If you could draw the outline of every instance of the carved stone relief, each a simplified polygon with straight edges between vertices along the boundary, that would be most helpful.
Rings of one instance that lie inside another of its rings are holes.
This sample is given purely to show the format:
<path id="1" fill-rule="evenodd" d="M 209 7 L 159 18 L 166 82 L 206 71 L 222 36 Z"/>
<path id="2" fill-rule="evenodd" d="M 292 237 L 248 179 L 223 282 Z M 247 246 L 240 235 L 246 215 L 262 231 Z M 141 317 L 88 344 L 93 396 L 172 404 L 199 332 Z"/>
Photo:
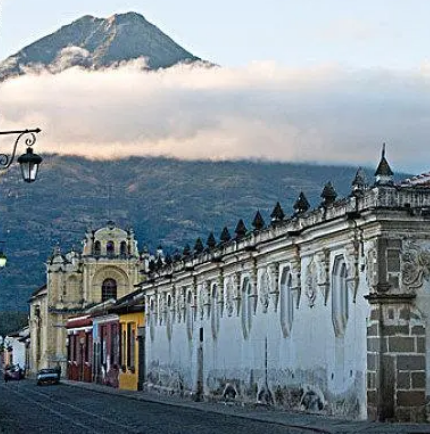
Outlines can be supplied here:
<path id="1" fill-rule="evenodd" d="M 321 289 L 322 295 L 323 295 L 324 305 L 326 305 L 328 300 L 330 285 L 330 252 L 328 249 L 324 249 L 322 252 L 318 253 L 317 257 L 318 267 L 317 265 L 318 273 L 318 285 Z"/>
<path id="2" fill-rule="evenodd" d="M 412 241 L 406 242 L 406 244 L 402 254 L 402 283 L 410 290 L 417 289 L 423 285 L 424 280 L 429 281 L 430 279 L 430 251 L 423 249 Z"/>
<path id="3" fill-rule="evenodd" d="M 348 290 L 350 290 L 353 296 L 353 302 L 355 304 L 359 285 L 359 247 L 358 243 L 353 243 L 350 247 L 346 249 L 344 257 L 346 262 L 347 270 L 347 280 Z"/>
<path id="4" fill-rule="evenodd" d="M 269 276 L 267 271 L 263 269 L 260 279 L 259 295 L 261 306 L 262 304 L 262 311 L 263 313 L 267 313 L 268 308 L 269 304 Z"/>
<path id="5" fill-rule="evenodd" d="M 203 302 L 206 318 L 210 318 L 211 298 L 211 286 L 209 281 L 205 281 L 202 288 L 203 294 Z"/>
<path id="6" fill-rule="evenodd" d="M 299 308 L 300 304 L 302 288 L 301 277 L 301 263 L 300 256 L 297 261 L 294 261 L 291 263 L 293 283 L 293 287 L 292 289 L 294 293 L 295 304 L 297 309 Z"/>
<path id="7" fill-rule="evenodd" d="M 272 302 L 273 309 L 276 314 L 278 305 L 279 297 L 279 264 L 275 263 L 268 266 L 268 275 L 269 291 L 270 299 Z"/>
<path id="8" fill-rule="evenodd" d="M 218 304 L 220 317 L 222 318 L 224 314 L 224 307 L 225 303 L 224 298 L 224 276 L 223 271 L 224 270 L 220 269 L 217 281 L 218 281 L 217 288 L 218 286 L 217 302 Z"/>
<path id="9" fill-rule="evenodd" d="M 373 242 L 373 245 L 368 249 L 366 257 L 366 266 L 367 272 L 366 277 L 368 286 L 370 290 L 374 290 L 373 289 L 376 285 L 377 281 L 376 270 L 376 248 Z"/>
<path id="10" fill-rule="evenodd" d="M 233 314 L 235 305 L 234 298 L 234 285 L 233 280 L 232 278 L 228 278 L 226 285 L 225 294 L 225 306 L 226 312 L 228 317 L 231 317 Z"/>
<path id="11" fill-rule="evenodd" d="M 257 309 L 258 303 L 258 271 L 256 261 L 254 258 L 254 262 L 251 275 L 251 296 L 250 294 L 251 299 L 251 303 L 252 313 L 255 314 Z"/>
<path id="12" fill-rule="evenodd" d="M 241 274 L 238 272 L 234 274 L 233 281 L 234 299 L 236 311 L 236 315 L 239 316 L 241 305 L 241 290 L 240 286 L 241 282 Z"/>
<path id="13" fill-rule="evenodd" d="M 314 307 L 317 295 L 317 269 L 316 262 L 313 256 L 312 259 L 309 263 L 307 267 L 306 274 L 306 281 L 305 292 L 308 299 L 308 303 L 310 307 Z"/>

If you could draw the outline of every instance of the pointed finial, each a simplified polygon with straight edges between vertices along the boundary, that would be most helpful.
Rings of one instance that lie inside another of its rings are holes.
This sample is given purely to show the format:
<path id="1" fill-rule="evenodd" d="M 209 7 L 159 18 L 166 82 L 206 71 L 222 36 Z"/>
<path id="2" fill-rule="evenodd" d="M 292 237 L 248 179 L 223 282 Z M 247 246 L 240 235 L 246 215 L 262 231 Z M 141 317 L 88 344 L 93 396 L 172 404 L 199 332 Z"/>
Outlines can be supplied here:
<path id="1" fill-rule="evenodd" d="M 181 259 L 181 255 L 178 249 L 175 249 L 173 256 L 173 260 L 176 261 L 180 261 Z"/>
<path id="2" fill-rule="evenodd" d="M 194 251 L 198 254 L 202 252 L 203 252 L 204 248 L 201 238 L 199 236 L 196 241 L 194 247 Z"/>
<path id="3" fill-rule="evenodd" d="M 215 248 L 216 246 L 216 242 L 215 238 L 213 234 L 213 232 L 212 231 L 209 235 L 206 243 L 209 249 Z"/>
<path id="4" fill-rule="evenodd" d="M 360 167 L 359 167 L 354 178 L 351 185 L 352 185 L 352 191 L 351 195 L 354 196 L 359 196 L 363 195 L 364 190 L 367 188 L 367 182 L 366 175 L 362 168 Z"/>
<path id="5" fill-rule="evenodd" d="M 279 202 L 277 202 L 270 216 L 271 217 L 271 221 L 272 223 L 276 223 L 281 221 L 284 219 L 285 215 L 285 214 Z"/>
<path id="6" fill-rule="evenodd" d="M 240 219 L 237 225 L 235 230 L 236 238 L 237 239 L 243 238 L 246 235 L 247 229 L 242 219 Z"/>
<path id="7" fill-rule="evenodd" d="M 173 261 L 172 262 L 172 258 L 170 254 L 168 252 L 165 256 L 165 264 L 167 265 L 171 265 Z"/>
<path id="8" fill-rule="evenodd" d="M 164 264 L 162 259 L 161 255 L 159 255 L 156 264 L 156 269 L 159 270 L 163 267 Z"/>
<path id="9" fill-rule="evenodd" d="M 328 206 L 332 205 L 335 201 L 337 194 L 331 182 L 330 181 L 325 184 L 325 185 L 323 190 L 321 194 L 321 198 L 323 199 L 322 205 L 324 206 Z"/>
<path id="10" fill-rule="evenodd" d="M 185 256 L 189 256 L 191 253 L 191 249 L 188 243 L 184 246 L 183 253 L 184 258 Z"/>
<path id="11" fill-rule="evenodd" d="M 375 185 L 380 186 L 378 185 L 393 186 L 393 173 L 389 164 L 385 157 L 385 142 L 382 148 L 381 159 L 375 172 Z"/>
<path id="12" fill-rule="evenodd" d="M 295 214 L 301 214 L 307 212 L 310 207 L 310 205 L 304 193 L 300 192 L 299 196 L 295 203 L 294 202 L 293 208 L 295 212 Z"/>
<path id="13" fill-rule="evenodd" d="M 254 229 L 258 231 L 264 228 L 265 224 L 264 220 L 259 210 L 257 210 L 257 212 L 252 223 L 252 225 L 254 228 Z"/>
<path id="14" fill-rule="evenodd" d="M 220 241 L 223 243 L 225 243 L 231 240 L 231 236 L 229 232 L 227 227 L 225 226 L 222 231 L 220 237 Z"/>
<path id="15" fill-rule="evenodd" d="M 152 258 L 149 262 L 148 267 L 150 273 L 154 272 L 156 268 L 156 264 L 154 260 Z"/>

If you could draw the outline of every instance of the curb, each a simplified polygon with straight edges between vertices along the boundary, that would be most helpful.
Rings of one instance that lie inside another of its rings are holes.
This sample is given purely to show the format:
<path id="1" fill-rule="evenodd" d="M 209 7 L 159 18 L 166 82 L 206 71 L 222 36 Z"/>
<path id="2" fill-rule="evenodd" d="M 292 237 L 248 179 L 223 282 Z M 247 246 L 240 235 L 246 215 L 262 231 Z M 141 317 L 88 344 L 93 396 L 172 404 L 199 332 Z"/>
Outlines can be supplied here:
<path id="1" fill-rule="evenodd" d="M 206 402 L 197 403 L 177 400 L 157 398 L 157 396 L 139 395 L 139 392 L 129 391 L 124 391 L 90 383 L 83 383 L 64 380 L 62 384 L 72 387 L 82 388 L 97 393 L 113 395 L 137 401 L 147 402 L 174 407 L 179 407 L 191 409 L 203 412 L 209 412 L 242 419 L 253 420 L 279 426 L 322 434 L 349 434 L 363 432 L 370 433 L 375 429 L 381 433 L 408 433 L 412 431 L 403 431 L 406 427 L 362 421 L 352 421 L 336 419 L 331 419 L 328 417 L 303 413 L 303 415 L 292 413 L 283 413 L 274 411 L 268 411 L 264 414 L 256 414 L 255 411 L 259 411 L 246 406 L 240 407 L 236 405 L 226 405 L 220 408 L 215 407 L 217 404 Z M 296 423 L 300 416 L 304 418 L 317 419 L 312 423 Z M 286 420 L 289 416 L 297 421 L 291 421 L 290 423 Z M 430 427 L 428 431 L 421 431 L 421 434 L 425 432 L 430 433 Z M 332 424 L 337 426 L 323 426 Z M 274 418 L 269 415 L 278 416 Z M 245 413 L 244 410 L 250 411 Z"/>

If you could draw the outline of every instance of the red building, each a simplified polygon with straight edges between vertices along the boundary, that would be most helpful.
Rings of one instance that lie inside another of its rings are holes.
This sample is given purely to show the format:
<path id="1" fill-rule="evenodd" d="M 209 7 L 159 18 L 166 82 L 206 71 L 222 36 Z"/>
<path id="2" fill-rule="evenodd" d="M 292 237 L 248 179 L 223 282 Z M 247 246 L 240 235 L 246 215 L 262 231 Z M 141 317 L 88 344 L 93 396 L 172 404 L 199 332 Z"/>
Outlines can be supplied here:
<path id="1" fill-rule="evenodd" d="M 71 380 L 80 381 L 91 382 L 93 378 L 93 319 L 88 315 L 77 317 L 78 318 L 68 319 L 66 326 L 68 335 L 67 342 L 67 357 L 68 361 L 67 366 L 67 378 Z"/>

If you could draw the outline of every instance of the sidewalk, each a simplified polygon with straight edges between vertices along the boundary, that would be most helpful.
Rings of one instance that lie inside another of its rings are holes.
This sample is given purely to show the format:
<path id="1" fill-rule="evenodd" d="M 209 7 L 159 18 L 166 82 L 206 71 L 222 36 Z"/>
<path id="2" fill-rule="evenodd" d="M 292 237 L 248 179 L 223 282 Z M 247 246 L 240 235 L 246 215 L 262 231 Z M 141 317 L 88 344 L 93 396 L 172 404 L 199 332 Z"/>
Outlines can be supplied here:
<path id="1" fill-rule="evenodd" d="M 377 434 L 407 434 L 412 433 L 419 434 L 430 433 L 430 424 L 404 424 L 382 423 L 363 421 L 349 421 L 318 415 L 296 412 L 288 412 L 256 405 L 248 405 L 205 402 L 195 402 L 179 397 L 146 392 L 138 392 L 121 390 L 96 384 L 72 381 L 63 379 L 61 383 L 68 386 L 84 388 L 95 392 L 116 395 L 129 399 L 186 408 L 203 411 L 273 423 L 290 427 L 297 427 L 311 432 L 337 434 L 343 433 L 348 434 L 362 433 Z"/>

